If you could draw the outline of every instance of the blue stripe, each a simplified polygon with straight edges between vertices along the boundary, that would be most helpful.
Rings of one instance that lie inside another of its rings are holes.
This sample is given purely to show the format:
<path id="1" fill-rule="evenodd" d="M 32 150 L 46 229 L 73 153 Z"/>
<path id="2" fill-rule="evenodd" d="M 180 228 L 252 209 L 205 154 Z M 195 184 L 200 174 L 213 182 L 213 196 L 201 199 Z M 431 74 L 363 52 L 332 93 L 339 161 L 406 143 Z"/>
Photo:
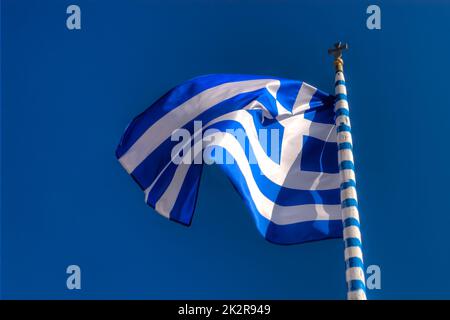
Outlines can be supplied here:
<path id="1" fill-rule="evenodd" d="M 280 86 L 277 92 L 277 99 L 281 104 L 282 106 L 291 112 L 292 112 L 295 101 L 302 84 L 302 82 L 296 81 L 291 81 L 281 80 L 280 82 Z"/>
<path id="2" fill-rule="evenodd" d="M 354 170 L 354 164 L 353 162 L 349 160 L 344 160 L 346 161 L 342 161 L 339 165 L 340 170 L 346 170 L 350 169 Z"/>
<path id="3" fill-rule="evenodd" d="M 274 96 L 271 94 L 266 90 L 267 94 L 263 94 L 255 99 L 267 109 L 272 117 L 274 118 L 278 116 L 278 111 L 277 102 Z M 261 115 L 260 119 L 262 119 L 262 116 L 265 111 L 261 110 L 251 110 L 252 112 L 256 112 L 256 111 L 261 113 Z"/>
<path id="4" fill-rule="evenodd" d="M 345 219 L 344 222 L 344 228 L 351 226 L 355 226 L 360 227 L 360 224 L 358 220 L 352 217 Z"/>
<path id="5" fill-rule="evenodd" d="M 346 268 L 359 267 L 363 269 L 364 271 L 364 264 L 362 260 L 358 257 L 350 257 L 346 262 Z"/>
<path id="6" fill-rule="evenodd" d="M 316 90 L 311 99 L 309 103 L 310 108 L 308 110 L 319 108 L 323 107 L 333 109 L 334 101 L 335 97 L 324 92 L 320 90 L 316 89 Z"/>
<path id="7" fill-rule="evenodd" d="M 248 110 L 247 112 L 252 116 L 254 125 L 258 136 L 258 140 L 263 149 L 266 153 L 275 163 L 280 164 L 282 146 L 283 146 L 284 127 L 275 119 L 265 119 L 262 123 L 263 111 L 261 110 Z M 255 155 L 253 153 L 249 153 L 248 146 L 245 147 L 246 154 L 253 156 Z M 266 139 L 263 139 L 264 132 L 266 136 Z M 272 143 L 279 143 L 276 145 L 272 145 Z M 238 128 L 244 130 L 241 126 Z M 226 131 L 226 127 L 224 130 L 221 131 Z M 250 142 L 247 139 L 246 142 Z"/>
<path id="8" fill-rule="evenodd" d="M 346 100 L 347 102 L 347 95 L 345 94 L 340 93 L 336 95 L 336 101 L 342 100 Z"/>
<path id="9" fill-rule="evenodd" d="M 343 107 L 339 108 L 335 111 L 336 117 L 344 115 L 345 116 L 349 116 L 349 110 L 346 108 L 341 108 Z"/>
<path id="10" fill-rule="evenodd" d="M 160 198 L 167 188 L 172 180 L 173 176 L 174 175 L 177 168 L 177 164 L 176 166 L 172 161 L 171 163 L 168 167 L 161 175 L 155 183 L 155 184 L 148 194 L 147 203 L 148 204 L 154 208 L 155 208 L 156 203 Z M 134 179 L 135 178 L 137 177 L 133 175 Z"/>
<path id="11" fill-rule="evenodd" d="M 356 238 L 347 238 L 349 239 L 345 239 L 345 246 L 346 248 L 351 247 L 362 247 L 362 243 L 361 243 L 360 239 Z"/>
<path id="12" fill-rule="evenodd" d="M 350 207 L 352 206 L 356 206 L 357 208 L 357 201 L 354 199 L 346 199 L 342 201 L 341 207 L 344 208 Z"/>
<path id="13" fill-rule="evenodd" d="M 278 244 L 294 244 L 321 240 L 325 239 L 340 238 L 342 237 L 342 223 L 338 220 L 320 220 L 316 221 L 309 221 L 286 225 L 278 225 L 271 222 L 268 225 L 265 237 L 268 241 Z"/>
<path id="14" fill-rule="evenodd" d="M 337 129 L 338 134 L 340 132 L 346 131 L 347 132 L 351 132 L 351 127 L 347 125 L 344 124 L 340 124 L 337 128 Z"/>
<path id="15" fill-rule="evenodd" d="M 351 151 L 352 147 L 352 144 L 348 142 L 342 142 L 344 143 L 339 143 L 338 146 L 338 150 L 350 149 Z"/>
<path id="16" fill-rule="evenodd" d="M 195 209 L 203 165 L 191 165 L 186 176 L 174 205 L 170 213 L 170 219 L 181 223 L 185 225 L 190 225 L 192 220 Z"/>
<path id="17" fill-rule="evenodd" d="M 131 174 L 134 180 L 138 183 L 142 190 L 146 190 L 156 178 L 163 169 L 171 160 L 171 152 L 167 152 L 176 144 L 169 139 L 165 141 L 146 158 Z"/>
<path id="18" fill-rule="evenodd" d="M 309 103 L 309 109 L 305 110 L 304 114 L 304 118 L 314 122 L 328 124 L 334 125 L 335 121 L 334 102 L 334 97 L 327 94 L 319 90 L 317 90 L 312 97 Z"/>
<path id="19" fill-rule="evenodd" d="M 343 190 L 350 187 L 356 187 L 356 182 L 353 180 L 349 180 L 347 181 L 342 183 L 340 187 L 341 189 L 342 190 Z"/>
<path id="20" fill-rule="evenodd" d="M 339 85 L 344 85 L 345 87 L 346 84 L 344 80 L 337 80 L 335 83 L 335 87 Z"/>
<path id="21" fill-rule="evenodd" d="M 349 291 L 354 291 L 361 290 L 365 291 L 365 287 L 364 283 L 360 280 L 352 280 L 348 283 L 348 287 Z"/>

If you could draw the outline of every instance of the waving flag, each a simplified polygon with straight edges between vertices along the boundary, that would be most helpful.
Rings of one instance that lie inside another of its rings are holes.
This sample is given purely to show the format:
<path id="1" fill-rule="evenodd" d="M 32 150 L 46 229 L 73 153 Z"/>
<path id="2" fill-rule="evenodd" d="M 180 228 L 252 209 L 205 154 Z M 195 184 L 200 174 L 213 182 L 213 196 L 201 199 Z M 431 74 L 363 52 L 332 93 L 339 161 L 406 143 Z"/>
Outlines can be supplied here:
<path id="1" fill-rule="evenodd" d="M 289 244 L 328 238 L 342 237 L 340 186 L 333 97 L 303 82 L 275 77 L 223 74 L 202 76 L 188 81 L 172 89 L 131 122 L 124 134 L 116 151 L 116 155 L 122 165 L 144 191 L 146 203 L 163 216 L 186 225 L 192 222 L 202 169 L 205 161 L 213 159 L 225 172 L 245 202 L 255 221 L 259 232 L 269 241 L 282 244 Z M 244 137 L 235 135 L 237 131 L 245 133 Z"/>

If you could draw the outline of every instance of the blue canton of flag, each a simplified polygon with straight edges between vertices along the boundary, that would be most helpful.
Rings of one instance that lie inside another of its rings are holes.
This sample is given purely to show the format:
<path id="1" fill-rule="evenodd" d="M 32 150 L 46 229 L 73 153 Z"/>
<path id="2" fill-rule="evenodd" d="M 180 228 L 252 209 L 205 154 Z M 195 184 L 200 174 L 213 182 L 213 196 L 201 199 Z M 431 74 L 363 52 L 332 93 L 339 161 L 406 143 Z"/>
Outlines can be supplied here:
<path id="1" fill-rule="evenodd" d="M 219 74 L 197 77 L 174 88 L 135 118 L 127 128 L 116 151 L 116 155 L 122 165 L 144 191 L 146 203 L 163 216 L 186 225 L 191 224 L 203 165 L 203 161 L 185 161 L 188 157 L 196 159 L 208 150 L 212 158 L 216 157 L 219 150 L 234 161 L 216 161 L 226 174 L 247 205 L 261 234 L 269 241 L 281 244 L 290 244 L 322 239 L 342 237 L 340 187 L 335 124 L 334 97 L 300 81 L 264 76 Z M 180 128 L 191 135 L 184 143 L 182 161 L 174 161 L 174 151 L 180 142 L 172 136 Z M 266 129 L 272 141 L 278 142 L 279 148 L 267 147 L 261 140 L 260 129 Z M 230 133 L 230 129 L 246 132 L 243 140 Z M 199 133 L 195 123 L 201 121 L 202 125 Z M 196 142 L 196 134 L 203 136 L 200 143 Z"/>

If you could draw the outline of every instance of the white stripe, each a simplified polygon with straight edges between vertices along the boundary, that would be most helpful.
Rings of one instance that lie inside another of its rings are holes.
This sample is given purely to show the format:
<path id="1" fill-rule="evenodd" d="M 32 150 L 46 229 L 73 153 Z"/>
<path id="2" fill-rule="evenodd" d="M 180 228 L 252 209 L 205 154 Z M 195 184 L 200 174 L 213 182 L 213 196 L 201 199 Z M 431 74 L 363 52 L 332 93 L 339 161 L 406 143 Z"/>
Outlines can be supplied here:
<path id="1" fill-rule="evenodd" d="M 343 235 L 343 239 L 345 240 L 349 238 L 356 238 L 361 239 L 361 235 L 359 227 L 355 226 L 347 226 L 349 227 L 344 228 Z M 345 219 L 348 217 L 344 216 L 343 219 Z M 359 222 L 359 219 L 358 220 Z"/>
<path id="2" fill-rule="evenodd" d="M 338 100 L 335 104 L 335 110 L 339 109 L 340 108 L 344 108 L 348 110 L 349 108 L 347 100 L 340 99 L 342 100 Z"/>
<path id="3" fill-rule="evenodd" d="M 358 220 L 359 222 L 359 213 L 357 208 L 353 206 L 351 207 L 347 207 L 342 209 L 342 213 L 343 219 L 344 220 L 348 218 L 354 218 Z"/>
<path id="4" fill-rule="evenodd" d="M 350 169 L 346 169 L 344 170 L 340 170 L 341 174 L 342 178 L 343 177 L 342 181 L 345 181 L 352 180 L 356 182 L 355 174 L 354 170 Z"/>
<path id="5" fill-rule="evenodd" d="M 155 209 L 161 214 L 169 217 L 175 203 L 181 190 L 181 188 L 184 182 L 189 169 L 191 165 L 189 161 L 185 163 L 184 159 L 194 159 L 201 150 L 203 145 L 203 141 L 198 141 L 194 147 L 190 148 L 190 150 L 186 152 L 181 162 L 177 167 L 174 175 L 169 185 L 155 205 Z M 199 143 L 202 147 L 198 148 Z"/>
<path id="6" fill-rule="evenodd" d="M 275 98 L 276 108 L 277 106 L 277 111 L 278 115 L 289 115 L 290 113 L 277 99 L 277 93 L 280 86 L 280 81 L 274 81 L 274 82 L 268 85 L 267 88 L 267 89 L 271 95 Z"/>
<path id="7" fill-rule="evenodd" d="M 303 82 L 301 86 L 293 106 L 293 115 L 302 113 L 311 107 L 309 104 L 313 96 L 317 90 L 317 89 L 310 85 Z"/>
<path id="8" fill-rule="evenodd" d="M 335 93 L 338 94 L 347 94 L 346 86 L 344 85 L 339 85 L 335 87 Z"/>
<path id="9" fill-rule="evenodd" d="M 365 278 L 363 269 L 359 267 L 351 267 L 353 268 L 348 268 L 346 271 L 346 281 L 349 282 L 353 280 L 359 280 L 365 283 Z"/>
<path id="10" fill-rule="evenodd" d="M 353 246 L 355 247 L 350 247 L 346 248 L 344 252 L 345 258 L 345 260 L 348 260 L 349 258 L 356 257 L 360 258 L 362 261 L 362 252 L 360 247 L 359 247 Z"/>
<path id="11" fill-rule="evenodd" d="M 336 123 L 337 125 L 344 124 L 350 126 L 351 126 L 350 120 L 348 116 L 345 115 L 341 115 L 336 118 Z"/>
<path id="12" fill-rule="evenodd" d="M 344 75 L 342 71 L 341 73 L 340 71 L 336 73 L 335 77 L 335 81 L 336 81 L 340 80 L 345 81 Z"/>
<path id="13" fill-rule="evenodd" d="M 164 193 L 156 203 L 155 207 L 156 211 L 164 216 L 169 217 L 172 209 L 178 196 L 186 176 L 191 165 L 190 164 L 181 163 L 177 167 L 175 174 L 170 184 L 170 187 L 167 188 Z"/>
<path id="14" fill-rule="evenodd" d="M 350 161 L 354 162 L 353 154 L 351 150 L 349 149 L 341 149 L 339 153 L 339 162 L 346 161 Z"/>
<path id="15" fill-rule="evenodd" d="M 340 143 L 344 142 L 348 142 L 353 144 L 352 141 L 352 137 L 350 132 L 346 131 L 342 131 L 337 134 L 337 142 Z"/>
<path id="16" fill-rule="evenodd" d="M 266 107 L 265 105 L 260 102 L 256 100 L 253 101 L 242 109 L 243 110 L 262 110 L 263 112 L 263 117 L 270 118 L 268 119 L 273 119 L 273 117 L 270 112 Z M 260 120 L 263 121 L 263 119 Z"/>
<path id="17" fill-rule="evenodd" d="M 215 105 L 238 94 L 257 90 L 269 86 L 279 80 L 265 79 L 260 80 L 254 80 L 226 83 L 206 90 L 198 94 L 166 114 L 148 129 L 144 133 L 119 160 L 129 174 L 154 150 L 166 139 L 168 138 L 175 129 L 180 128 L 195 118 L 199 115 Z"/>
<path id="18" fill-rule="evenodd" d="M 356 189 L 353 187 L 349 187 L 341 191 L 341 201 L 343 201 L 347 199 L 353 199 L 357 200 L 357 196 Z"/>
<path id="19" fill-rule="evenodd" d="M 365 292 L 363 290 L 359 289 L 360 290 L 352 291 L 348 292 L 347 295 L 347 299 L 350 300 L 367 300 Z"/>

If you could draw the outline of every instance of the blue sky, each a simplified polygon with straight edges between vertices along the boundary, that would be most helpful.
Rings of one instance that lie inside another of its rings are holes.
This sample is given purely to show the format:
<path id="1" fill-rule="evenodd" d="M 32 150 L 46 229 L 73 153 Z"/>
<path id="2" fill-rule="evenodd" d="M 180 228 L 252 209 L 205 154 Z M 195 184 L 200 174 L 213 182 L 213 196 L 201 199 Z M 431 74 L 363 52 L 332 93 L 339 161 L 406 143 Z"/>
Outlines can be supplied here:
<path id="1" fill-rule="evenodd" d="M 1 4 L 1 292 L 3 298 L 253 298 L 281 299 L 316 298 L 343 299 L 346 293 L 342 241 L 334 240 L 291 246 L 278 246 L 265 241 L 258 233 L 245 206 L 223 173 L 212 165 L 204 169 L 193 225 L 188 228 L 166 220 L 145 205 L 142 194 L 114 157 L 115 148 L 128 122 L 174 85 L 198 75 L 213 73 L 266 74 L 305 81 L 325 91 L 333 92 L 334 74 L 327 48 L 337 40 L 347 41 L 350 45 L 345 61 L 354 138 L 360 209 L 366 264 L 381 266 L 382 289 L 368 291 L 369 298 L 450 298 L 450 277 L 445 277 L 450 265 L 448 230 L 450 223 L 450 206 L 447 202 L 450 154 L 447 139 L 450 115 L 450 98 L 448 91 L 450 44 L 447 40 L 450 5 L 444 1 L 228 1 L 116 1 L 4 0 Z M 66 290 L 66 266 L 78 264 L 82 271 L 82 291 Z M 82 14 L 82 30 L 68 31 L 65 25 L 68 4 L 79 4 Z M 366 29 L 366 7 L 376 3 L 381 7 L 382 30 Z"/>

